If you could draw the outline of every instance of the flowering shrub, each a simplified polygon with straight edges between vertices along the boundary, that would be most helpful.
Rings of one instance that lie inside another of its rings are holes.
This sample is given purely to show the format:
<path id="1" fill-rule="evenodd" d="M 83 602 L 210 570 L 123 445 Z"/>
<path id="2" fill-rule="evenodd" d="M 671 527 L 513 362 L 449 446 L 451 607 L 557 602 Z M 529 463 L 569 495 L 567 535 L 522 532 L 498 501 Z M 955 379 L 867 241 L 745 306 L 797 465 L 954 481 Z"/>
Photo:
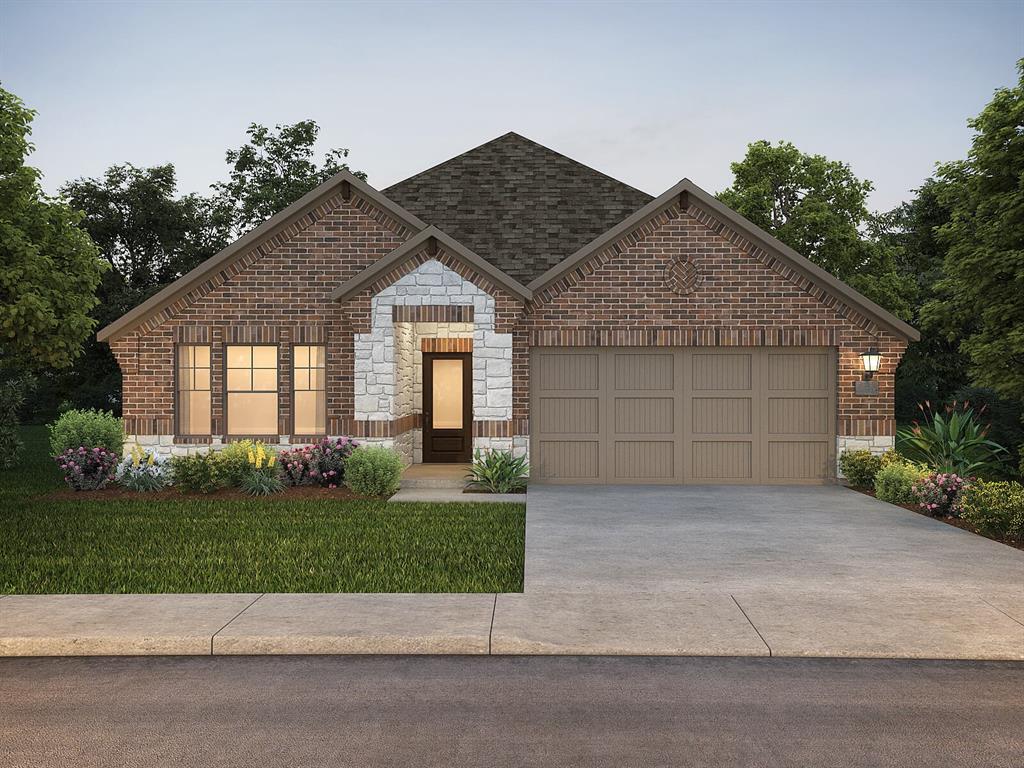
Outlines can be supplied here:
<path id="1" fill-rule="evenodd" d="M 169 483 L 169 473 L 165 465 L 156 461 L 154 454 L 145 452 L 137 445 L 132 448 L 131 456 L 122 463 L 117 476 L 121 485 L 130 490 L 141 492 L 147 492 L 161 490 Z"/>
<path id="2" fill-rule="evenodd" d="M 272 453 L 268 453 L 262 443 L 256 442 L 249 447 L 247 457 L 250 471 L 242 477 L 240 488 L 251 495 L 260 496 L 280 492 L 285 488 L 281 480 L 279 468 L 277 464 L 277 456 Z"/>
<path id="3" fill-rule="evenodd" d="M 244 480 L 251 470 L 249 455 L 252 449 L 257 445 L 263 445 L 259 443 L 255 443 L 251 440 L 245 439 L 229 443 L 217 453 L 219 468 L 225 482 L 232 487 L 241 487 Z"/>
<path id="4" fill-rule="evenodd" d="M 114 479 L 118 462 L 118 455 L 102 447 L 87 448 L 79 446 L 77 449 L 69 448 L 53 458 L 64 473 L 64 480 L 70 488 L 77 491 L 86 490 L 98 490 Z"/>
<path id="5" fill-rule="evenodd" d="M 959 517 L 962 511 L 961 500 L 961 493 L 968 484 L 967 480 L 954 473 L 939 473 L 930 475 L 919 480 L 913 485 L 912 491 L 918 502 L 919 508 L 923 511 L 934 516 L 948 516 Z"/>
<path id="6" fill-rule="evenodd" d="M 319 485 L 330 488 L 335 488 L 341 485 L 344 477 L 345 463 L 359 444 L 346 436 L 334 439 L 326 438 L 312 445 L 281 452 L 279 457 L 286 481 L 290 485 Z"/>

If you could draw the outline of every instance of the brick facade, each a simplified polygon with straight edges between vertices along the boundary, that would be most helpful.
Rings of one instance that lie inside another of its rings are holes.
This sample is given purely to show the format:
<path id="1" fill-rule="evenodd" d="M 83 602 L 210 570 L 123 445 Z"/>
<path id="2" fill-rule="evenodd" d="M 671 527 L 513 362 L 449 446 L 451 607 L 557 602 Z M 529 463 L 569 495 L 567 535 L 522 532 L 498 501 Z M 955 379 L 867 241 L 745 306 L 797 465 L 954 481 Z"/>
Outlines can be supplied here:
<path id="1" fill-rule="evenodd" d="M 123 373 L 126 433 L 181 446 L 219 440 L 230 434 L 224 411 L 223 346 L 231 342 L 279 344 L 279 435 L 291 435 L 291 345 L 326 344 L 328 433 L 388 440 L 420 427 L 420 413 L 396 412 L 385 418 L 359 419 L 354 394 L 356 334 L 372 334 L 376 297 L 429 261 L 436 261 L 491 297 L 493 334 L 511 334 L 511 418 L 496 419 L 484 414 L 473 425 L 473 435 L 491 445 L 525 448 L 529 424 L 529 349 L 533 346 L 833 346 L 839 349 L 837 435 L 883 445 L 893 433 L 894 371 L 907 342 L 876 325 L 695 205 L 674 203 L 539 292 L 527 306 L 443 248 L 423 248 L 342 304 L 329 300 L 329 293 L 407 241 L 414 233 L 359 195 L 327 199 L 295 225 L 259 244 L 111 345 Z M 211 345 L 212 438 L 174 437 L 174 356 L 177 343 Z M 388 307 L 388 323 L 473 323 L 481 317 L 480 306 L 452 306 L 439 289 L 437 303 L 425 298 L 421 305 Z M 855 396 L 853 383 L 861 378 L 860 353 L 874 344 L 883 354 L 878 396 Z M 474 356 L 481 345 L 474 333 Z"/>

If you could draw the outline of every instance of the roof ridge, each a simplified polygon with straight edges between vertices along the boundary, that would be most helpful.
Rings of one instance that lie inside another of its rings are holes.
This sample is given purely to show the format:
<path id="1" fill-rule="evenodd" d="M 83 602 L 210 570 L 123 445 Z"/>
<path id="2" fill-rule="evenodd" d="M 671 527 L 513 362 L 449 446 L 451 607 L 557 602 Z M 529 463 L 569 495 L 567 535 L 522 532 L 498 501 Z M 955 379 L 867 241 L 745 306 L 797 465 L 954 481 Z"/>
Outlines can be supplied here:
<path id="1" fill-rule="evenodd" d="M 567 155 L 538 142 L 515 131 L 509 131 L 501 135 L 485 142 L 402 180 L 396 182 L 381 190 L 382 193 L 386 193 L 391 189 L 415 180 L 463 158 L 468 155 L 509 137 L 514 137 L 543 150 L 571 163 L 576 166 L 610 181 L 628 188 L 633 191 L 647 196 L 653 199 L 654 196 L 629 184 L 609 175 Z"/>

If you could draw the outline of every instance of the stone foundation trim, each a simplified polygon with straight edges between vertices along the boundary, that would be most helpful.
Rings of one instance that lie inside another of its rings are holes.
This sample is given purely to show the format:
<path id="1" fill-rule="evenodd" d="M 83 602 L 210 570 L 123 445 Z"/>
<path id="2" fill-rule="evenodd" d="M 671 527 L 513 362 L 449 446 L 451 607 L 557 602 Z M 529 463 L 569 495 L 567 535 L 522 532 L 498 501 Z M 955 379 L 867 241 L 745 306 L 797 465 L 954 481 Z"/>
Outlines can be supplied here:
<path id="1" fill-rule="evenodd" d="M 684 328 L 670 326 L 664 327 L 609 329 L 582 327 L 529 331 L 528 344 L 532 346 L 549 347 L 553 346 L 584 347 L 624 346 L 629 347 L 690 346 L 726 347 L 731 346 L 839 346 L 838 329 L 828 327 L 805 329 L 788 327 L 722 328 Z"/>
<path id="2" fill-rule="evenodd" d="M 472 323 L 474 319 L 474 307 L 470 305 L 459 305 L 446 304 L 442 305 L 393 305 L 392 310 L 392 322 L 423 322 L 446 323 Z"/>
<path id="3" fill-rule="evenodd" d="M 467 353 L 471 353 L 473 349 L 473 338 L 421 338 L 421 352 L 426 353 L 443 353 L 448 352 Z"/>

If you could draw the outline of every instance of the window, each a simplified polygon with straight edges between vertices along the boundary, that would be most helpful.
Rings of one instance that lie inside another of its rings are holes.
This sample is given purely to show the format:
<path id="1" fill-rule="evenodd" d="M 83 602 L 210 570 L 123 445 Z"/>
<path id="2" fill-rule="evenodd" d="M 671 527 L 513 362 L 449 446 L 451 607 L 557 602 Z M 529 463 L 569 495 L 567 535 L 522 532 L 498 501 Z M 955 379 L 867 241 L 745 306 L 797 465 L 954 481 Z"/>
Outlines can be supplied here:
<path id="1" fill-rule="evenodd" d="M 209 435 L 211 428 L 210 366 L 210 346 L 178 346 L 177 363 L 177 430 L 180 435 Z"/>
<path id="2" fill-rule="evenodd" d="M 226 350 L 227 427 L 230 435 L 278 435 L 277 350 L 276 346 L 229 345 Z"/>
<path id="3" fill-rule="evenodd" d="M 295 346 L 293 350 L 294 362 L 294 423 L 293 430 L 295 435 L 320 435 L 326 433 L 325 360 L 325 348 L 321 346 Z"/>

